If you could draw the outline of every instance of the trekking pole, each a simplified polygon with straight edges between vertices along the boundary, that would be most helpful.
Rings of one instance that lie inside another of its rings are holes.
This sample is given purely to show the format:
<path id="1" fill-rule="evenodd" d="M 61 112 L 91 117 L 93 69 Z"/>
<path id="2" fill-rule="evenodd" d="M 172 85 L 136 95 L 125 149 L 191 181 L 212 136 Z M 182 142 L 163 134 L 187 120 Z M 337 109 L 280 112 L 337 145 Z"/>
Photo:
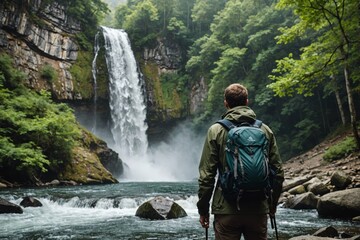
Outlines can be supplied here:
<path id="1" fill-rule="evenodd" d="M 277 240 L 279 239 L 278 236 L 277 226 L 276 223 L 275 214 L 272 216 L 270 213 L 270 217 L 271 227 L 273 229 L 275 229 L 275 233 L 276 237 Z"/>
<path id="2" fill-rule="evenodd" d="M 205 230 L 205 239 L 208 240 L 208 227 L 206 227 Z"/>

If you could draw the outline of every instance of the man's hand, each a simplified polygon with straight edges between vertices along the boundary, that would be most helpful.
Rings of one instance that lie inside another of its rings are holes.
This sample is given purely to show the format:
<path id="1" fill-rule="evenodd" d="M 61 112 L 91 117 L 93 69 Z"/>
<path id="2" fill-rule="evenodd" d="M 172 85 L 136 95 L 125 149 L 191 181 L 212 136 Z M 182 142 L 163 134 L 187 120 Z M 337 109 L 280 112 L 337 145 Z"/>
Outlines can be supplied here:
<path id="1" fill-rule="evenodd" d="M 203 228 L 209 228 L 209 214 L 208 214 L 204 216 L 200 215 L 200 220 L 199 220 L 201 225 L 202 225 Z"/>
<path id="2" fill-rule="evenodd" d="M 276 205 L 275 207 L 270 206 L 269 213 L 270 216 L 273 217 L 275 216 L 277 208 L 276 209 Z"/>

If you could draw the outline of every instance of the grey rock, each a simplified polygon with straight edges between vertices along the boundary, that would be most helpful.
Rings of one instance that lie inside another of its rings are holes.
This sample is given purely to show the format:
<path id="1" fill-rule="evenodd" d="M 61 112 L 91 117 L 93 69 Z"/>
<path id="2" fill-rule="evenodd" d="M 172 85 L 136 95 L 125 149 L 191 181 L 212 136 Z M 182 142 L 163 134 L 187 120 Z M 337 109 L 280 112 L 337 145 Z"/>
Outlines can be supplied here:
<path id="1" fill-rule="evenodd" d="M 284 204 L 284 207 L 294 209 L 316 209 L 317 203 L 318 205 L 318 200 L 319 198 L 312 193 L 310 192 L 306 192 L 308 193 L 305 193 L 288 198 Z"/>
<path id="2" fill-rule="evenodd" d="M 334 238 L 339 236 L 338 230 L 331 226 L 328 227 L 325 227 L 320 229 L 313 234 L 314 236 L 325 237 L 330 237 Z"/>
<path id="3" fill-rule="evenodd" d="M 307 189 L 311 192 L 315 194 L 315 195 L 319 195 L 321 196 L 330 192 L 330 190 L 324 183 L 320 182 L 317 182 L 310 184 Z"/>
<path id="4" fill-rule="evenodd" d="M 153 199 L 146 202 L 141 205 L 137 210 L 135 216 L 136 216 L 147 219 L 156 220 L 161 220 L 179 218 L 187 216 L 187 214 L 183 208 L 173 201 L 169 199 L 162 197 L 163 196 L 158 196 Z"/>
<path id="5" fill-rule="evenodd" d="M 319 215 L 323 217 L 333 217 L 349 219 L 360 215 L 360 188 L 356 188 L 354 189 L 350 189 L 332 192 L 325 195 L 320 198 L 318 202 L 317 209 Z"/>
<path id="6" fill-rule="evenodd" d="M 345 173 L 342 171 L 336 171 L 332 174 L 331 179 L 331 184 L 335 186 L 337 190 L 338 189 L 340 190 L 344 189 L 351 184 L 352 181 L 350 176 L 349 176 Z"/>
<path id="7" fill-rule="evenodd" d="M 23 212 L 22 208 L 19 206 L 8 201 L 4 199 L 0 198 L 0 214 L 13 213 L 22 214 Z"/>
<path id="8" fill-rule="evenodd" d="M 296 186 L 300 185 L 306 182 L 312 178 L 312 177 L 307 175 L 305 176 L 297 177 L 289 180 L 285 180 L 283 184 L 283 191 L 287 191 L 292 188 Z"/>
<path id="9" fill-rule="evenodd" d="M 41 202 L 37 199 L 33 197 L 29 196 L 25 197 L 23 199 L 20 203 L 21 206 L 26 207 L 39 207 L 43 206 Z"/>
<path id="10" fill-rule="evenodd" d="M 296 195 L 305 193 L 306 191 L 305 187 L 303 185 L 300 185 L 296 186 L 292 188 L 288 191 L 290 194 Z"/>

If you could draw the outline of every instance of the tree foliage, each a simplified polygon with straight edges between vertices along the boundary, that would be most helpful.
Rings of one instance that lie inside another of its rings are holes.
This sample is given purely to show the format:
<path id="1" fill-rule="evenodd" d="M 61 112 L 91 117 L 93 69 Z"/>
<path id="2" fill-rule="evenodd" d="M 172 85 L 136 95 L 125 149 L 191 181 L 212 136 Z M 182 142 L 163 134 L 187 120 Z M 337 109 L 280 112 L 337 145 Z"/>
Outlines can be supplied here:
<path id="1" fill-rule="evenodd" d="M 223 90 L 229 83 L 240 82 L 248 87 L 250 105 L 255 111 L 260 119 L 269 125 L 276 133 L 282 155 L 286 159 L 315 145 L 340 124 L 343 119 L 349 119 L 350 115 L 347 109 L 341 110 L 347 99 L 348 91 L 344 83 L 344 66 L 347 66 L 352 94 L 358 94 L 360 73 L 357 66 L 359 62 L 359 15 L 356 1 L 281 0 L 277 1 L 259 0 L 187 0 L 181 1 L 169 0 L 132 0 L 119 8 L 118 27 L 124 27 L 135 46 L 139 51 L 153 43 L 156 38 L 164 38 L 181 45 L 183 51 L 187 52 L 186 63 L 177 73 L 180 79 L 188 78 L 190 84 L 204 78 L 208 91 L 204 104 L 204 112 L 192 116 L 199 127 L 209 125 L 223 113 Z M 154 13 L 155 18 L 151 18 L 148 11 Z M 144 4 L 148 5 L 147 10 L 143 9 Z M 141 19 L 146 21 L 139 21 L 134 19 Z"/>
<path id="2" fill-rule="evenodd" d="M 359 23 L 360 22 L 359 5 L 357 1 L 336 0 L 332 1 L 300 0 L 296 1 L 290 0 L 280 0 L 277 6 L 280 8 L 293 8 L 295 15 L 299 16 L 299 21 L 290 27 L 281 29 L 282 33 L 278 38 L 280 43 L 287 43 L 292 41 L 297 37 L 311 37 L 311 43 L 301 49 L 301 54 L 299 58 L 294 58 L 292 54 L 278 61 L 277 67 L 271 77 L 275 82 L 269 85 L 279 96 L 290 95 L 294 93 L 308 95 L 313 94 L 313 90 L 324 81 L 332 82 L 335 75 L 344 79 L 343 85 L 346 90 L 352 127 L 354 135 L 358 147 L 360 150 L 360 139 L 357 128 L 357 116 L 352 87 L 354 80 L 359 77 L 353 74 L 358 72 L 358 63 L 360 60 L 358 52 L 360 40 L 359 39 L 360 30 Z M 334 87 L 333 92 L 338 91 Z"/>
<path id="3" fill-rule="evenodd" d="M 4 83 L 18 75 L 17 70 L 13 68 L 7 55 L 0 55 L 0 62 L 0 147 L 0 169 L 7 169 L 6 173 L 2 171 L 3 174 L 7 174 L 10 179 L 30 179 L 46 172 L 57 169 L 65 163 L 70 160 L 72 148 L 74 147 L 76 141 L 80 136 L 80 131 L 72 111 L 66 104 L 55 104 L 50 99 L 50 94 L 44 91 L 37 93 L 23 87 L 19 86 L 9 89 Z M 1 69 L 7 69 L 6 73 Z"/>

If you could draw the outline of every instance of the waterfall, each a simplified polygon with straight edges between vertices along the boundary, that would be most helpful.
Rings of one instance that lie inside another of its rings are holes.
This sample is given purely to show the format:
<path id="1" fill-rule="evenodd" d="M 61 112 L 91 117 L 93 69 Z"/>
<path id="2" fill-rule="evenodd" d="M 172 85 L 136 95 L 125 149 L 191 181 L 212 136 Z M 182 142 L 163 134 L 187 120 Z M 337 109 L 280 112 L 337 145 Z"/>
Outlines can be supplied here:
<path id="1" fill-rule="evenodd" d="M 107 142 L 108 146 L 117 152 L 122 160 L 126 165 L 126 170 L 121 177 L 123 181 L 163 181 L 186 180 L 193 179 L 196 174 L 200 148 L 202 144 L 198 144 L 200 136 L 196 136 L 186 125 L 177 127 L 171 137 L 160 142 L 148 149 L 145 96 L 143 79 L 136 62 L 130 44 L 128 37 L 125 31 L 106 27 L 102 27 L 105 45 L 105 55 L 108 73 L 109 83 L 109 103 L 111 119 L 110 129 L 110 133 L 103 139 Z M 93 63 L 94 85 L 94 91 L 96 91 L 96 59 L 99 48 L 94 47 L 95 55 Z M 98 125 L 98 136 L 102 131 Z M 97 93 L 94 92 L 95 100 L 96 100 Z M 99 114 L 98 113 L 98 119 L 100 123 Z"/>
<path id="2" fill-rule="evenodd" d="M 93 124 L 91 132 L 92 131 L 95 135 L 97 132 L 97 91 L 97 69 L 96 64 L 98 53 L 100 48 L 99 41 L 99 34 L 98 32 L 95 36 L 94 52 L 95 54 L 92 64 L 92 68 L 93 84 L 94 96 L 93 119 Z"/>
<path id="3" fill-rule="evenodd" d="M 113 148 L 119 153 L 120 157 L 124 159 L 136 156 L 145 156 L 148 146 L 146 131 L 147 129 L 146 118 L 146 108 L 144 96 L 141 89 L 142 83 L 133 52 L 126 32 L 122 30 L 102 27 L 105 42 L 106 60 L 109 76 L 109 102 L 112 122 L 111 127 L 111 131 L 114 142 Z"/>

